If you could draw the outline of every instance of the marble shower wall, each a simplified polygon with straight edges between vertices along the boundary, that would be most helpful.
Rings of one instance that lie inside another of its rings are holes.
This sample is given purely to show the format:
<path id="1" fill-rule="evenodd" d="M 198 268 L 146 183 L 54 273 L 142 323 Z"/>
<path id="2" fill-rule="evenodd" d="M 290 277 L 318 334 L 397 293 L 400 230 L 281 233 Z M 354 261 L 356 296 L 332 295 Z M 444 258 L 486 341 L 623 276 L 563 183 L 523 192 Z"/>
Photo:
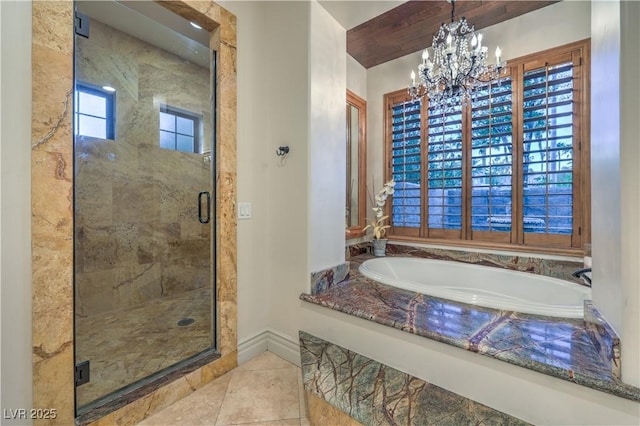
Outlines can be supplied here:
<path id="1" fill-rule="evenodd" d="M 159 146 L 159 107 L 163 104 L 193 112 L 203 116 L 203 145 L 199 152 L 210 152 L 212 137 L 209 69 L 192 63 L 91 18 L 90 38 L 76 37 L 76 80 L 98 86 L 109 85 L 117 89 L 115 100 L 116 122 L 115 141 L 80 136 L 76 138 L 75 173 L 76 315 L 86 317 L 136 305 L 155 299 L 210 286 L 211 224 L 200 224 L 197 215 L 197 195 L 202 190 L 211 191 L 212 180 L 211 165 L 200 153 L 187 153 L 164 149 Z"/>

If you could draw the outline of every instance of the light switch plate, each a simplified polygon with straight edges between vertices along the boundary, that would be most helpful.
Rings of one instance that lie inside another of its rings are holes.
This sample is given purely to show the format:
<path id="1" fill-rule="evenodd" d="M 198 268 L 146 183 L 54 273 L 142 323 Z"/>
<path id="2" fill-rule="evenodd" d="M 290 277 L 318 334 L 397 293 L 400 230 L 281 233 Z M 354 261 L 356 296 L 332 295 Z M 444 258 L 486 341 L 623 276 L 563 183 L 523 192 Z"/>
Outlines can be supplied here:
<path id="1" fill-rule="evenodd" d="M 252 217 L 252 204 L 249 202 L 241 202 L 239 203 L 238 204 L 238 219 L 251 219 Z"/>

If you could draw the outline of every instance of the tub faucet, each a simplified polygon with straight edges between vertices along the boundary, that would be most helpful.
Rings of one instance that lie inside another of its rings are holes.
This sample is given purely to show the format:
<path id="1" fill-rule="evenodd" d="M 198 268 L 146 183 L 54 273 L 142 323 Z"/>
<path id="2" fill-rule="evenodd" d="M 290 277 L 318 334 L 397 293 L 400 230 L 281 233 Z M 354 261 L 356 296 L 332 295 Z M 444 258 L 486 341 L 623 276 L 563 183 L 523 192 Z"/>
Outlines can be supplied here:
<path id="1" fill-rule="evenodd" d="M 582 269 L 576 270 L 576 271 L 572 273 L 572 276 L 577 278 L 581 277 L 586 283 L 590 288 L 592 283 L 591 278 L 585 273 L 590 273 L 592 270 L 592 268 L 584 268 Z"/>

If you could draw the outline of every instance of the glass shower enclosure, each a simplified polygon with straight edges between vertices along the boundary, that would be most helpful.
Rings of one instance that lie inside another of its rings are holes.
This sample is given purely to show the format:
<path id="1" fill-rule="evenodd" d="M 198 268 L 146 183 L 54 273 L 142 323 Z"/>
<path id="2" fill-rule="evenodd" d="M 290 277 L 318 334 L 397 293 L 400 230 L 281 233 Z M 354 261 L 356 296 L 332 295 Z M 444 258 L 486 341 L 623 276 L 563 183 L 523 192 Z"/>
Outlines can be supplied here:
<path id="1" fill-rule="evenodd" d="M 215 53 L 209 49 L 209 34 L 153 2 L 77 1 L 75 33 L 74 154 L 74 248 L 76 407 L 80 414 L 196 356 L 215 350 L 215 197 L 213 148 L 215 131 Z"/>

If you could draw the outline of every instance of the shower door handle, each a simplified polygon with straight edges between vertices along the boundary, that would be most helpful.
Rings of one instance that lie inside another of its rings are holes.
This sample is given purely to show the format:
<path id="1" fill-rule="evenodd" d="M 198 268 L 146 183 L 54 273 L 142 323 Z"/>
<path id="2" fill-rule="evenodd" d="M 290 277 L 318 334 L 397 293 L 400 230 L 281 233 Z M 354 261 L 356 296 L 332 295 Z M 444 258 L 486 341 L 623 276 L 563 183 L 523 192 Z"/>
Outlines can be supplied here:
<path id="1" fill-rule="evenodd" d="M 201 191 L 198 196 L 198 216 L 200 223 L 204 224 L 209 223 L 210 219 L 211 199 L 210 193 L 207 191 Z M 203 215 L 203 201 L 202 199 L 205 195 L 206 207 L 205 215 Z"/>

